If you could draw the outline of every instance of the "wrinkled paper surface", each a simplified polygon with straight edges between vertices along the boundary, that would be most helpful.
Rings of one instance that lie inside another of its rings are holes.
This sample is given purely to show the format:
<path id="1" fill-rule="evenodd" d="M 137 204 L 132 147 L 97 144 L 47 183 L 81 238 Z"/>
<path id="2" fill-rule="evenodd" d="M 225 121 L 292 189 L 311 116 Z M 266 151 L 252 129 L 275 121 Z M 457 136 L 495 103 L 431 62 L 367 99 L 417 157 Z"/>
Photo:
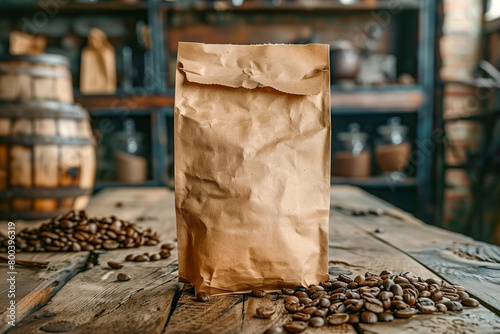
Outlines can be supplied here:
<path id="1" fill-rule="evenodd" d="M 175 136 L 175 186 L 180 280 L 194 285 L 197 293 L 202 291 L 211 295 L 238 292 L 247 292 L 255 288 L 274 290 L 284 287 L 306 286 L 328 279 L 328 230 L 330 199 L 330 112 L 329 47 L 325 45 L 213 45 L 193 43 L 179 43 L 176 79 L 174 128 Z"/>

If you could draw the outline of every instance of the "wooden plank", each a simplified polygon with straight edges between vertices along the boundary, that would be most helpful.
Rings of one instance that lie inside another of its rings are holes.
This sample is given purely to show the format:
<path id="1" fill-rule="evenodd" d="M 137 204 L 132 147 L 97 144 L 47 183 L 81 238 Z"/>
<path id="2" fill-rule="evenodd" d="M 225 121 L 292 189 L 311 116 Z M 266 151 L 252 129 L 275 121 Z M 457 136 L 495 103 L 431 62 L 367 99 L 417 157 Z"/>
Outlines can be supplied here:
<path id="1" fill-rule="evenodd" d="M 76 276 L 63 287 L 50 303 L 31 315 L 24 321 L 13 329 L 11 333 L 24 333 L 35 332 L 44 326 L 60 322 L 67 322 L 74 330 L 85 333 L 161 333 L 167 320 L 172 302 L 178 290 L 176 255 L 175 249 L 171 258 L 155 262 L 123 262 L 127 254 L 158 253 L 161 245 L 129 249 L 121 249 L 105 252 L 99 252 L 99 265 Z M 162 241 L 170 241 L 175 240 L 174 196 L 172 192 L 160 188 L 156 189 L 127 189 L 111 190 L 93 201 L 94 205 L 87 211 L 92 215 L 107 215 L 114 214 L 121 218 L 133 219 L 134 215 L 146 218 L 136 224 L 157 231 Z M 130 281 L 118 282 L 116 277 L 121 271 L 133 277 Z M 109 268 L 107 261 L 116 261 L 124 264 L 124 268 L 117 270 Z M 121 205 L 116 206 L 117 199 Z"/>
<path id="2" fill-rule="evenodd" d="M 478 242 L 466 236 L 425 224 L 417 220 L 410 215 L 398 209 L 392 209 L 398 218 L 391 216 L 376 217 L 372 216 L 362 217 L 353 217 L 341 212 L 351 224 L 371 233 L 376 237 L 408 254 L 442 277 L 456 284 L 466 286 L 468 291 L 494 312 L 500 315 L 500 265 L 500 247 Z M 332 192 L 332 203 L 343 203 L 347 205 L 356 205 L 374 208 L 379 200 L 360 190 L 351 187 L 344 192 Z M 346 204 L 346 193 L 350 193 L 348 199 L 350 203 Z M 383 233 L 374 232 L 383 228 Z"/>
<path id="3" fill-rule="evenodd" d="M 44 253 L 19 253 L 15 256 L 18 260 L 39 261 L 49 261 L 49 269 L 39 269 L 17 266 L 16 285 L 16 323 L 20 322 L 24 317 L 47 303 L 71 278 L 80 272 L 89 256 L 89 252 L 67 253 L 59 252 L 55 253 L 46 252 Z M 141 189 L 137 191 L 132 188 L 125 188 L 118 190 L 106 190 L 93 197 L 88 208 L 89 214 L 99 216 L 108 216 L 114 214 L 123 219 L 130 219 L 136 216 L 142 216 L 143 211 L 150 206 L 165 197 L 168 191 L 164 189 Z M 7 297 L 8 285 L 6 280 L 1 280 L 0 285 L 0 304 L 1 310 L 0 333 L 11 327 L 7 324 L 6 307 L 10 301 Z M 16 232 L 28 227 L 39 226 L 43 221 L 30 222 L 24 221 L 16 221 Z M 7 222 L 0 222 L 0 233 L 7 234 Z M 0 264 L 0 269 L 6 271 L 6 264 Z M 119 200 L 121 206 L 115 206 Z M 173 233 L 171 228 L 168 233 Z"/>
<path id="4" fill-rule="evenodd" d="M 244 301 L 247 297 L 244 295 L 233 295 L 215 296 L 211 297 L 210 301 L 203 303 L 197 301 L 194 295 L 193 288 L 188 288 L 184 289 L 177 303 L 174 311 L 164 331 L 165 334 L 198 334 L 235 333 L 240 331 L 242 326 L 242 317 Z"/>
<path id="5" fill-rule="evenodd" d="M 270 327 L 279 326 L 290 320 L 290 316 L 284 309 L 282 300 L 273 301 L 273 294 L 264 299 L 259 299 L 234 295 L 213 297 L 209 304 L 197 302 L 191 288 L 182 293 L 179 303 L 172 315 L 164 333 L 213 333 L 217 332 L 232 333 L 261 333 Z M 383 241 L 378 240 L 361 228 L 353 228 L 353 224 L 345 215 L 333 210 L 330 228 L 330 271 L 338 273 L 346 273 L 354 275 L 363 274 L 367 271 L 378 272 L 384 269 L 389 269 L 399 273 L 408 270 L 423 277 L 437 277 L 436 275 L 403 252 L 397 250 Z M 400 328 L 404 329 L 403 333 L 421 333 L 442 332 L 447 328 L 453 328 L 457 333 L 473 327 L 480 331 L 486 332 L 500 323 L 500 319 L 486 309 L 482 307 L 477 309 L 467 309 L 459 315 L 452 315 L 418 316 L 408 320 L 398 320 L 393 323 L 372 325 L 360 324 L 357 329 L 362 333 L 380 333 L 395 332 Z M 331 327 L 327 326 L 317 329 L 309 328 L 305 333 L 335 332 L 340 333 L 356 333 L 355 329 L 349 325 L 341 327 Z M 267 320 L 255 318 L 255 309 L 262 305 L 273 305 L 277 311 L 275 315 Z M 386 210 L 395 210 L 392 206 L 374 199 L 367 199 L 372 204 L 382 205 Z M 338 195 L 345 198 L 341 188 Z M 392 218 L 401 222 L 401 218 Z M 460 324 L 467 322 L 467 327 Z M 406 214 L 398 214 L 404 218 Z M 418 223 L 412 219 L 412 224 Z"/>
<path id="6" fill-rule="evenodd" d="M 330 264 L 349 271 L 355 275 L 370 271 L 377 273 L 384 269 L 388 269 L 395 272 L 410 271 L 419 276 L 426 277 L 438 277 L 434 273 L 403 252 L 398 250 L 385 242 L 374 237 L 371 231 L 375 226 L 370 226 L 370 233 L 356 225 L 360 217 L 352 217 L 334 210 L 330 230 L 330 239 L 331 243 Z M 358 328 L 361 333 L 379 334 L 406 333 L 420 333 L 424 334 L 433 333 L 495 333 L 500 326 L 500 318 L 482 306 L 474 309 L 466 308 L 463 312 L 456 314 L 450 313 L 427 316 L 419 315 L 407 320 L 398 319 L 391 323 L 378 323 L 374 325 L 359 324 Z M 382 220 L 388 220 L 401 221 L 395 218 L 385 217 L 378 217 Z M 464 285 L 469 291 L 470 285 Z"/>
<path id="7" fill-rule="evenodd" d="M 50 264 L 47 269 L 21 268 L 16 268 L 17 275 L 15 283 L 16 289 L 15 293 L 16 309 L 16 324 L 34 310 L 46 304 L 62 287 L 68 281 L 79 272 L 85 263 L 89 252 L 71 253 L 50 253 Z M 4 278 L 0 283 L 0 332 L 2 333 L 10 329 L 7 307 L 11 301 L 8 297 L 9 286 Z M 41 254 L 30 254 L 30 256 L 23 254 L 16 257 L 19 259 L 26 259 L 32 261 L 43 261 L 47 260 L 48 256 L 38 256 Z M 4 273 L 8 271 L 6 265 L 1 265 L 0 268 Z"/>

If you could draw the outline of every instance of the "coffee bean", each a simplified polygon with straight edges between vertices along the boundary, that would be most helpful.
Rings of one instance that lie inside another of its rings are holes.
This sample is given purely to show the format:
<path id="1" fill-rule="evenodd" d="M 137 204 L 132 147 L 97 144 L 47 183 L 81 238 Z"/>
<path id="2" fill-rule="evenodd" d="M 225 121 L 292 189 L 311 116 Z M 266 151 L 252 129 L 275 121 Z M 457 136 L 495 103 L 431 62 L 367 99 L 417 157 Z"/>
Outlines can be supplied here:
<path id="1" fill-rule="evenodd" d="M 384 300 L 392 298 L 395 295 L 391 292 L 387 291 L 383 291 L 378 295 L 378 299 L 380 300 Z"/>
<path id="2" fill-rule="evenodd" d="M 319 308 L 312 306 L 314 307 L 308 307 L 303 309 L 302 312 L 306 314 L 311 314 L 311 315 Z"/>
<path id="3" fill-rule="evenodd" d="M 364 282 L 365 281 L 365 277 L 361 275 L 359 275 L 354 278 L 354 282 L 359 284 Z"/>
<path id="4" fill-rule="evenodd" d="M 414 306 L 416 304 L 416 300 L 415 296 L 408 294 L 404 294 L 403 297 L 403 301 L 410 306 Z"/>
<path id="5" fill-rule="evenodd" d="M 319 301 L 319 306 L 324 308 L 328 308 L 331 304 L 330 300 L 327 298 L 321 298 Z"/>
<path id="6" fill-rule="evenodd" d="M 349 318 L 348 323 L 353 324 L 358 324 L 360 322 L 360 318 L 358 313 L 351 313 L 350 315 L 349 313 Z"/>
<path id="7" fill-rule="evenodd" d="M 460 301 L 463 306 L 470 307 L 477 307 L 479 306 L 479 302 L 475 299 L 471 298 L 466 298 Z"/>
<path id="8" fill-rule="evenodd" d="M 412 308 L 407 308 L 403 309 L 398 309 L 394 311 L 394 315 L 399 318 L 409 318 L 417 314 L 417 310 L 416 310 Z"/>
<path id="9" fill-rule="evenodd" d="M 346 298 L 345 294 L 343 293 L 336 293 L 330 296 L 330 301 L 345 300 Z"/>
<path id="10" fill-rule="evenodd" d="M 108 250 L 117 249 L 119 247 L 119 243 L 117 241 L 111 240 L 105 240 L 103 243 L 103 248 L 107 249 Z"/>
<path id="11" fill-rule="evenodd" d="M 380 313 L 376 316 L 378 316 L 378 320 L 382 322 L 390 322 L 394 320 L 394 317 L 392 313 L 393 312 L 387 311 Z"/>
<path id="12" fill-rule="evenodd" d="M 291 313 L 299 312 L 300 311 L 304 310 L 304 304 L 300 303 L 288 303 L 286 304 L 285 305 L 285 309 Z"/>
<path id="13" fill-rule="evenodd" d="M 310 314 L 306 314 L 302 312 L 297 312 L 292 315 L 292 319 L 298 321 L 309 321 L 311 319 L 311 315 Z"/>
<path id="14" fill-rule="evenodd" d="M 332 313 L 345 313 L 347 308 L 345 304 L 341 301 L 337 301 L 337 302 L 332 303 L 329 308 L 329 312 Z M 360 301 L 361 306 L 362 308 L 363 303 L 364 302 Z"/>
<path id="15" fill-rule="evenodd" d="M 306 330 L 306 329 L 308 325 L 306 322 L 300 321 L 293 321 L 288 323 L 287 323 L 283 326 L 285 330 L 289 333 L 300 333 Z"/>
<path id="16" fill-rule="evenodd" d="M 161 255 L 157 253 L 150 255 L 150 257 L 149 257 L 151 261 L 157 261 L 161 260 Z"/>
<path id="17" fill-rule="evenodd" d="M 175 244 L 171 243 L 164 243 L 166 244 L 162 244 L 161 247 L 163 249 L 171 250 L 175 249 Z"/>
<path id="18" fill-rule="evenodd" d="M 323 317 L 327 315 L 329 311 L 329 309 L 327 308 L 320 308 L 311 314 L 313 315 L 311 316 L 316 317 Z"/>
<path id="19" fill-rule="evenodd" d="M 161 258 L 164 259 L 169 258 L 171 255 L 170 251 L 167 251 L 163 250 L 159 253 Z"/>
<path id="20" fill-rule="evenodd" d="M 346 311 L 351 312 L 357 312 L 361 310 L 364 304 L 365 303 L 361 300 L 351 299 L 344 301 L 344 305 L 346 306 Z"/>
<path id="21" fill-rule="evenodd" d="M 133 257 L 133 261 L 138 262 L 143 262 L 148 261 L 148 257 L 144 256 L 146 255 L 141 254 L 139 255 L 137 255 Z"/>
<path id="22" fill-rule="evenodd" d="M 317 292 L 311 295 L 311 299 L 315 299 L 322 298 L 326 296 L 327 296 L 327 292 L 325 291 L 317 291 Z"/>
<path id="23" fill-rule="evenodd" d="M 434 306 L 425 305 L 417 304 L 417 307 L 420 312 L 424 314 L 432 314 L 436 312 L 437 312 L 437 308 Z"/>
<path id="24" fill-rule="evenodd" d="M 363 311 L 360 316 L 361 322 L 371 324 L 376 323 L 378 320 L 378 318 L 376 314 L 372 312 L 368 311 Z"/>
<path id="25" fill-rule="evenodd" d="M 87 261 L 86 263 L 86 267 L 87 271 L 88 269 L 92 269 L 94 267 L 94 263 L 90 261 Z"/>
<path id="26" fill-rule="evenodd" d="M 282 288 L 282 293 L 285 295 L 293 295 L 295 291 L 294 289 L 284 288 Z"/>
<path id="27" fill-rule="evenodd" d="M 369 302 L 366 301 L 364 304 L 364 308 L 368 311 L 375 313 L 380 313 L 384 312 L 384 309 L 382 305 L 379 305 Z"/>
<path id="28" fill-rule="evenodd" d="M 128 261 L 132 261 L 135 256 L 134 254 L 130 254 L 126 256 L 125 260 Z"/>
<path id="29" fill-rule="evenodd" d="M 259 318 L 266 319 L 270 318 L 275 312 L 275 311 L 274 307 L 267 307 L 263 306 L 256 309 L 256 313 Z"/>
<path id="30" fill-rule="evenodd" d="M 446 305 L 442 304 L 436 304 L 435 306 L 438 311 L 441 312 L 446 312 L 447 310 L 447 309 Z"/>
<path id="31" fill-rule="evenodd" d="M 123 268 L 123 265 L 119 263 L 112 261 L 110 261 L 107 263 L 109 267 L 115 269 L 119 269 Z"/>
<path id="32" fill-rule="evenodd" d="M 338 280 L 342 281 L 346 283 L 350 283 L 354 281 L 352 278 L 344 274 L 342 274 L 338 276 Z M 356 283 L 358 283 L 357 281 Z"/>
<path id="33" fill-rule="evenodd" d="M 309 322 L 309 326 L 314 327 L 320 327 L 324 326 L 325 322 L 325 320 L 321 317 L 312 317 Z"/>
<path id="34" fill-rule="evenodd" d="M 250 294 L 252 297 L 261 298 L 265 297 L 266 296 L 266 292 L 263 290 L 255 289 L 253 290 L 252 290 Z"/>
<path id="35" fill-rule="evenodd" d="M 281 327 L 273 327 L 268 329 L 263 333 L 266 334 L 284 334 L 285 332 L 283 328 Z"/>
<path id="36" fill-rule="evenodd" d="M 395 295 L 403 296 L 403 291 L 402 287 L 398 284 L 393 284 L 395 285 L 392 285 L 390 289 L 391 289 L 391 292 Z"/>
<path id="37" fill-rule="evenodd" d="M 197 301 L 202 302 L 207 302 L 211 299 L 210 298 L 205 292 L 200 292 L 196 295 Z"/>
<path id="38" fill-rule="evenodd" d="M 307 305 L 308 305 L 313 302 L 313 300 L 309 298 L 299 298 L 299 302 L 304 304 Z M 313 306 L 312 304 L 311 306 Z"/>
<path id="39" fill-rule="evenodd" d="M 463 291 L 457 291 L 457 293 L 460 299 L 463 299 L 470 298 L 469 294 L 467 292 Z"/>
<path id="40" fill-rule="evenodd" d="M 120 281 L 128 281 L 132 278 L 130 276 L 124 273 L 119 273 L 117 276 L 117 280 Z"/>
<path id="41" fill-rule="evenodd" d="M 295 296 L 290 295 L 285 299 L 285 303 L 299 303 L 299 298 L 298 298 Z"/>
<path id="42" fill-rule="evenodd" d="M 349 320 L 349 314 L 343 313 L 336 313 L 338 314 L 333 314 L 327 317 L 327 320 L 330 325 L 334 326 L 341 325 L 348 322 Z"/>
<path id="43" fill-rule="evenodd" d="M 324 288 L 322 286 L 318 286 L 314 285 L 310 287 L 305 290 L 306 293 L 311 296 L 312 295 L 317 292 L 320 291 L 324 291 Z"/>

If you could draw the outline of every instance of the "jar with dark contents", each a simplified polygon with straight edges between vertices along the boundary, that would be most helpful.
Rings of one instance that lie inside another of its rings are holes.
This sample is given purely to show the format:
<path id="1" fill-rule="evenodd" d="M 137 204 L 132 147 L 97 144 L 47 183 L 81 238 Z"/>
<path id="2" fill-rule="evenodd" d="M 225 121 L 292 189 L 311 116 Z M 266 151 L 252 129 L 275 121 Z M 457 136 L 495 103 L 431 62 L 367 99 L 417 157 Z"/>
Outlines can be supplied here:
<path id="1" fill-rule="evenodd" d="M 361 131 L 358 123 L 351 123 L 349 126 L 349 130 L 345 132 L 341 132 L 337 135 L 337 139 L 342 143 L 343 149 L 334 153 L 333 171 L 334 175 L 348 177 L 368 177 L 371 172 L 371 153 L 368 146 L 368 134 Z"/>

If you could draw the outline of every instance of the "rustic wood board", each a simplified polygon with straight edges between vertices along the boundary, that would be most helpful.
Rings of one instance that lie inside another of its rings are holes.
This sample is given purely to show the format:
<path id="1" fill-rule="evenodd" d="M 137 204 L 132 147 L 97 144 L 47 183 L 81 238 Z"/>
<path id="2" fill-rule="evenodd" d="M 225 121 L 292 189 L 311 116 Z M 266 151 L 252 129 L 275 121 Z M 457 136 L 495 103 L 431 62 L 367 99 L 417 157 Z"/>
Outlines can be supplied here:
<path id="1" fill-rule="evenodd" d="M 495 313 L 500 315 L 500 247 L 479 242 L 460 234 L 424 224 L 420 221 L 416 224 L 415 219 L 408 215 L 412 221 L 410 225 L 405 218 L 398 219 L 392 216 L 368 216 L 354 217 L 341 210 L 339 213 L 354 226 L 358 227 L 389 244 L 408 254 L 442 277 L 455 284 L 466 286 L 469 292 Z M 373 208 L 380 200 L 356 188 L 350 187 L 344 187 L 342 192 L 332 192 L 332 203 L 357 203 Z M 383 233 L 376 233 L 376 229 L 383 229 Z"/>
<path id="2" fill-rule="evenodd" d="M 209 304 L 200 303 L 195 300 L 192 289 L 186 289 L 182 294 L 178 304 L 172 315 L 164 333 L 262 333 L 268 328 L 282 325 L 290 320 L 290 316 L 284 309 L 282 300 L 273 301 L 274 294 L 262 299 L 234 295 L 213 297 Z M 437 277 L 435 274 L 407 255 L 373 236 L 362 228 L 356 227 L 344 214 L 332 209 L 330 229 L 330 266 L 333 273 L 363 274 L 367 271 L 378 272 L 384 269 L 388 269 L 398 272 L 409 270 L 418 275 L 425 277 Z M 418 333 L 445 332 L 446 328 L 453 328 L 458 334 L 470 328 L 474 328 L 479 332 L 487 333 L 500 324 L 500 318 L 482 307 L 477 309 L 468 309 L 457 315 L 447 314 L 443 315 L 415 317 L 409 320 L 398 320 L 393 323 L 372 325 L 360 324 L 355 328 L 350 325 L 335 327 L 326 326 L 318 329 L 309 328 L 305 333 L 396 333 L 400 327 L 403 333 Z M 274 305 L 277 314 L 267 320 L 255 318 L 255 309 L 262 305 Z M 387 204 L 386 209 L 395 209 Z M 460 325 L 467 319 L 467 325 Z M 379 204 L 374 201 L 372 205 Z M 405 218 L 405 213 L 400 215 Z M 185 319 L 196 319 L 191 321 Z"/>
<path id="3" fill-rule="evenodd" d="M 16 266 L 17 271 L 16 284 L 16 324 L 30 313 L 46 304 L 69 280 L 80 272 L 89 256 L 89 252 L 67 253 L 59 252 L 55 253 L 47 252 L 45 253 L 18 253 L 16 256 L 18 260 L 43 261 L 50 261 L 48 269 L 39 269 Z M 102 192 L 92 198 L 87 211 L 91 216 L 108 216 L 114 214 L 123 219 L 130 219 L 148 212 L 150 206 L 160 203 L 163 198 L 173 195 L 165 189 L 158 188 L 152 189 L 132 189 L 110 189 Z M 7 303 L 10 303 L 7 297 L 8 283 L 4 279 L 0 283 L 0 304 L 1 309 L 0 333 L 10 328 L 5 315 Z M 16 221 L 16 230 L 20 231 L 26 227 L 37 226 L 43 223 L 43 221 L 32 222 Z M 0 222 L 0 231 L 5 234 L 7 230 L 7 222 Z M 172 230 L 175 230 L 175 226 L 167 230 L 169 237 L 167 241 L 171 241 L 176 237 L 172 237 Z M 6 264 L 0 264 L 0 270 L 7 270 Z M 146 214 L 144 222 L 146 225 L 148 218 Z M 177 258 L 173 255 L 172 259 Z"/>
<path id="4" fill-rule="evenodd" d="M 44 325 L 61 322 L 67 322 L 74 326 L 74 331 L 85 333 L 122 333 L 126 331 L 140 333 L 161 333 L 167 320 L 172 303 L 178 290 L 176 255 L 175 249 L 169 259 L 153 262 L 124 262 L 126 255 L 159 252 L 160 245 L 129 249 L 122 249 L 98 253 L 99 265 L 78 275 L 65 285 L 49 304 L 33 314 L 9 333 L 17 333 L 38 332 Z M 173 213 L 173 193 L 161 188 L 161 191 L 143 192 L 136 195 L 134 190 L 121 191 L 113 190 L 95 206 L 91 206 L 88 211 L 90 215 L 106 215 L 115 214 L 118 218 L 132 219 L 136 216 L 145 217 L 138 225 L 149 227 L 158 232 L 162 241 L 170 241 L 175 239 L 175 221 L 172 217 Z M 116 277 L 119 272 L 125 272 L 131 276 L 132 280 L 125 282 L 117 282 Z M 123 263 L 125 267 L 117 271 L 108 267 L 107 261 L 114 261 Z M 114 209 L 109 209 L 118 199 L 121 204 Z"/>
<path id="5" fill-rule="evenodd" d="M 355 275 L 370 271 L 377 273 L 384 269 L 388 269 L 394 272 L 410 271 L 417 275 L 424 277 L 439 277 L 407 254 L 395 248 L 391 245 L 376 238 L 372 234 L 357 226 L 355 222 L 360 217 L 351 217 L 339 212 L 333 211 L 333 218 L 330 225 L 330 263 L 339 267 L 349 264 L 344 267 Z M 482 306 L 478 308 L 466 308 L 463 312 L 455 314 L 450 313 L 427 316 L 419 315 L 407 320 L 399 319 L 391 323 L 378 323 L 374 325 L 358 324 L 358 330 L 362 333 L 378 334 L 407 333 L 425 334 L 432 333 L 495 333 L 496 328 L 500 326 L 500 318 Z M 407 234 L 400 234 L 399 238 L 407 238 Z M 471 328 L 476 329 L 471 332 Z"/>

